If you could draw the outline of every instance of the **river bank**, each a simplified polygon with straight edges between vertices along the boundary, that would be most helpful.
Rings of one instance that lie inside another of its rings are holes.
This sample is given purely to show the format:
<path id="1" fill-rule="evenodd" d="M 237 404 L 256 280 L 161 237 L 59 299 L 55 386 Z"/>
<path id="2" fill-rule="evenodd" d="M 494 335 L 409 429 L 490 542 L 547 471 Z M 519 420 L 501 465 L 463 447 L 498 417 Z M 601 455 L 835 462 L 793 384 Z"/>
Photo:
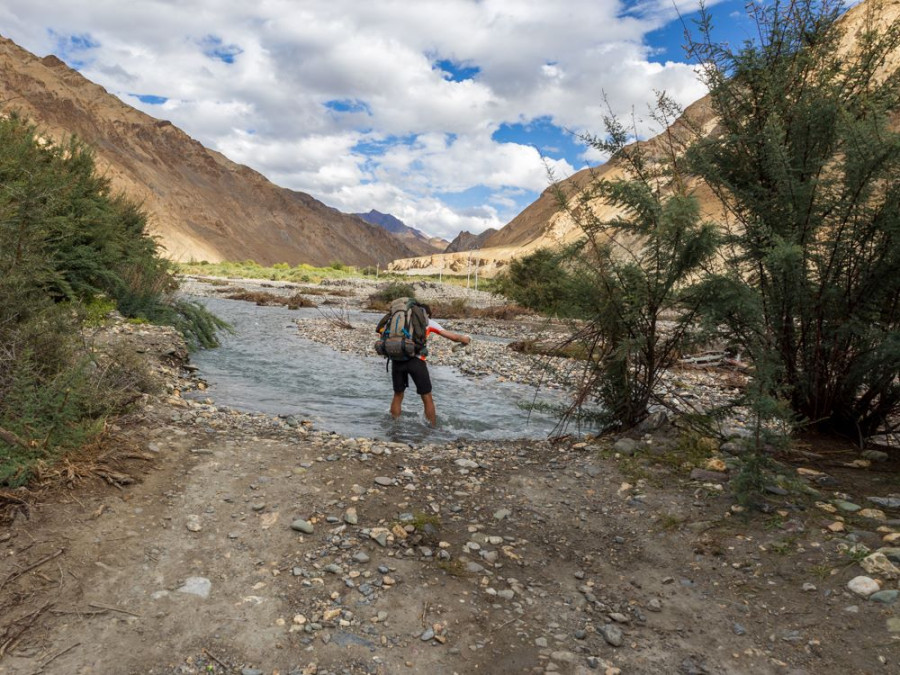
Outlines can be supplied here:
<path id="1" fill-rule="evenodd" d="M 727 487 L 732 475 L 718 447 L 686 455 L 682 433 L 667 423 L 626 437 L 409 444 L 338 436 L 298 416 L 282 417 L 239 412 L 185 394 L 205 387 L 184 361 L 182 344 L 170 330 L 124 324 L 110 330 L 109 340 L 127 342 L 152 365 L 162 393 L 147 396 L 142 406 L 110 428 L 107 455 L 73 466 L 68 483 L 32 496 L 0 530 L 0 673 L 240 673 L 244 675 L 354 673 L 882 673 L 898 668 L 900 653 L 897 581 L 889 565 L 868 573 L 860 565 L 869 550 L 898 545 L 900 501 L 892 457 L 867 459 L 824 441 L 782 458 L 791 480 L 771 485 L 766 515 L 741 513 Z M 859 576 L 871 578 L 878 590 L 860 588 Z"/>

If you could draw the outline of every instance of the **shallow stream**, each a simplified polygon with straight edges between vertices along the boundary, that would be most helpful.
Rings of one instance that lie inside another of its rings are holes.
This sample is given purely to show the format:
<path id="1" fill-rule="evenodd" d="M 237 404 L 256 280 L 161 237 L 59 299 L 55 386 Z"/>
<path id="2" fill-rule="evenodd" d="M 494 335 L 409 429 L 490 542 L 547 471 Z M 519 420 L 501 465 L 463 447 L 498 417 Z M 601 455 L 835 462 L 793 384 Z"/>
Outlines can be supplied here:
<path id="1" fill-rule="evenodd" d="M 195 397 L 211 397 L 217 404 L 244 411 L 255 411 L 278 415 L 291 415 L 314 421 L 316 428 L 350 436 L 414 442 L 439 442 L 456 439 L 489 440 L 548 437 L 557 423 L 551 415 L 525 409 L 532 401 L 559 402 L 550 391 L 536 392 L 534 388 L 489 377 L 473 379 L 448 366 L 429 364 L 438 419 L 438 428 L 431 428 L 424 419 L 421 400 L 412 388 L 407 390 L 402 417 L 395 422 L 388 413 L 392 393 L 391 380 L 383 359 L 338 352 L 329 347 L 300 337 L 293 320 L 321 316 L 316 309 L 289 310 L 283 307 L 263 307 L 247 302 L 214 298 L 194 298 L 234 326 L 234 335 L 223 335 L 220 348 L 194 353 L 191 360 L 209 386 L 208 392 L 199 392 Z M 359 329 L 375 326 L 380 314 L 365 312 L 349 312 L 348 319 Z"/>

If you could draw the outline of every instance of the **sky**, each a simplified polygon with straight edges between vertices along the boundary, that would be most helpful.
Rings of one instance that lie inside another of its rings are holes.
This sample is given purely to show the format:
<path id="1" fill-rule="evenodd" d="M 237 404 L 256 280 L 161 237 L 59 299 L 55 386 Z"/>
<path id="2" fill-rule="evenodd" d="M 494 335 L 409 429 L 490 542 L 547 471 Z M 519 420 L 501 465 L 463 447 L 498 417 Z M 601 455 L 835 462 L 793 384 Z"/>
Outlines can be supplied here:
<path id="1" fill-rule="evenodd" d="M 646 113 L 657 91 L 664 91 L 684 107 L 706 93 L 682 48 L 685 24 L 692 28 L 699 2 L 692 0 L 254 0 L 3 0 L 0 10 L 0 33 L 38 56 L 53 54 L 128 104 L 156 118 L 167 119 L 206 146 L 256 170 L 279 186 L 302 191 L 343 212 L 386 212 L 429 235 L 451 239 L 463 230 L 475 233 L 505 225 L 540 195 L 550 183 L 605 159 L 578 139 L 581 134 L 601 134 L 608 107 L 622 118 L 637 119 L 640 137 L 657 134 Z M 707 0 L 719 40 L 742 40 L 750 36 L 742 1 Z"/>

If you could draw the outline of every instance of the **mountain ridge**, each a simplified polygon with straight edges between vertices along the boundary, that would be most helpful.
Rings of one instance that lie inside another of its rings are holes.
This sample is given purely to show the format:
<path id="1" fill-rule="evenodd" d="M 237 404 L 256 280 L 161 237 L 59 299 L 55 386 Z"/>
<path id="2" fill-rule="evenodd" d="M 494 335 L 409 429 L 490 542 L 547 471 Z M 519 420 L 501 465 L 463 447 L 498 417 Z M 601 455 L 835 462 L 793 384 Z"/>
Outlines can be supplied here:
<path id="1" fill-rule="evenodd" d="M 584 235 L 565 211 L 560 209 L 558 195 L 560 189 L 564 194 L 572 195 L 589 180 L 626 178 L 624 168 L 615 157 L 604 164 L 582 170 L 548 188 L 534 201 L 502 228 L 486 238 L 479 249 L 465 252 L 447 252 L 440 255 L 397 260 L 391 264 L 390 270 L 415 274 L 432 274 L 439 270 L 464 272 L 469 264 L 478 264 L 484 276 L 493 276 L 505 269 L 513 259 L 525 256 L 542 248 L 556 248 L 572 243 Z M 884 0 L 880 3 L 867 0 L 847 10 L 840 19 L 845 31 L 841 49 L 848 50 L 869 18 L 882 27 L 900 18 L 900 0 Z M 702 134 L 712 133 L 717 123 L 708 94 L 686 107 L 681 117 L 655 137 L 637 142 L 652 153 L 659 147 L 667 133 L 683 134 L 689 125 L 700 129 Z M 723 206 L 705 184 L 693 180 L 691 186 L 695 191 L 704 218 L 720 220 Z M 590 205 L 599 219 L 608 220 L 620 214 L 618 210 L 597 200 Z M 881 67 L 884 77 L 900 68 L 900 50 Z M 900 130 L 900 109 L 893 115 L 893 127 Z"/>
<path id="2" fill-rule="evenodd" d="M 393 259 L 415 255 L 413 250 L 381 228 L 326 205 L 307 194 L 274 185 L 260 173 L 202 145 L 168 121 L 157 119 L 133 108 L 71 68 L 53 54 L 40 58 L 0 35 L 0 100 L 5 114 L 14 111 L 35 124 L 39 133 L 57 142 L 74 135 L 93 148 L 99 171 L 109 177 L 113 192 L 122 192 L 143 205 L 148 215 L 148 231 L 160 241 L 166 255 L 175 260 L 254 260 L 262 264 L 280 263 L 326 265 L 335 261 L 355 265 L 384 264 Z"/>
<path id="3" fill-rule="evenodd" d="M 399 239 L 412 250 L 417 252 L 417 255 L 427 255 L 443 251 L 448 245 L 447 241 L 438 237 L 430 237 L 419 230 L 407 225 L 401 220 L 390 214 L 386 214 L 373 209 L 366 213 L 355 213 L 354 215 L 373 225 L 381 227 Z"/>

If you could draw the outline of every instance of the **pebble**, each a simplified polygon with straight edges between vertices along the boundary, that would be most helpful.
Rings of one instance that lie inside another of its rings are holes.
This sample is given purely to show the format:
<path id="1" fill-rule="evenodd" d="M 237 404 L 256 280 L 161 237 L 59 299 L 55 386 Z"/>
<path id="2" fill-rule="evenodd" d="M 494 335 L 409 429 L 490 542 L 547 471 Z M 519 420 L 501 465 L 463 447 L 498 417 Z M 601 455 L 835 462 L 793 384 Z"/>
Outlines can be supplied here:
<path id="1" fill-rule="evenodd" d="M 211 589 L 211 582 L 208 578 L 200 577 L 188 577 L 185 581 L 183 585 L 176 589 L 176 592 L 194 595 L 205 599 L 209 596 Z"/>
<path id="2" fill-rule="evenodd" d="M 614 452 L 629 456 L 635 454 L 638 447 L 638 442 L 633 439 L 627 438 L 619 438 L 613 446 Z"/>
<path id="3" fill-rule="evenodd" d="M 854 593 L 863 597 L 867 597 L 880 590 L 879 584 L 871 578 L 866 576 L 858 576 L 848 581 L 847 588 Z"/>
<path id="4" fill-rule="evenodd" d="M 606 624 L 598 628 L 598 631 L 607 643 L 614 647 L 618 647 L 621 646 L 624 637 L 622 631 L 616 626 L 612 624 Z"/>
<path id="5" fill-rule="evenodd" d="M 347 509 L 344 515 L 343 519 L 347 524 L 354 525 L 358 524 L 358 517 L 357 510 L 351 507 Z"/>
<path id="6" fill-rule="evenodd" d="M 878 506 L 889 509 L 900 509 L 900 497 L 871 497 L 871 496 L 866 499 Z"/>
<path id="7" fill-rule="evenodd" d="M 395 481 L 389 477 L 379 476 L 374 479 L 374 482 L 379 485 L 385 487 L 394 485 Z"/>
<path id="8" fill-rule="evenodd" d="M 869 574 L 889 579 L 896 579 L 900 578 L 900 568 L 893 564 L 883 552 L 877 551 L 864 558 L 859 565 Z"/>
<path id="9" fill-rule="evenodd" d="M 854 513 L 860 511 L 862 507 L 854 503 L 848 501 L 842 500 L 836 500 L 832 503 L 840 510 L 849 513 Z"/>
<path id="10" fill-rule="evenodd" d="M 189 531 L 194 532 L 198 532 L 202 530 L 202 524 L 201 526 L 200 516 L 191 514 L 187 516 L 186 521 L 186 527 Z"/>
<path id="11" fill-rule="evenodd" d="M 312 524 L 306 520 L 302 519 L 298 519 L 292 522 L 291 527 L 293 530 L 307 534 L 311 534 L 314 532 L 314 528 Z"/>
<path id="12" fill-rule="evenodd" d="M 871 594 L 868 598 L 869 601 L 887 604 L 894 604 L 900 595 L 900 591 L 896 590 L 882 590 Z"/>

